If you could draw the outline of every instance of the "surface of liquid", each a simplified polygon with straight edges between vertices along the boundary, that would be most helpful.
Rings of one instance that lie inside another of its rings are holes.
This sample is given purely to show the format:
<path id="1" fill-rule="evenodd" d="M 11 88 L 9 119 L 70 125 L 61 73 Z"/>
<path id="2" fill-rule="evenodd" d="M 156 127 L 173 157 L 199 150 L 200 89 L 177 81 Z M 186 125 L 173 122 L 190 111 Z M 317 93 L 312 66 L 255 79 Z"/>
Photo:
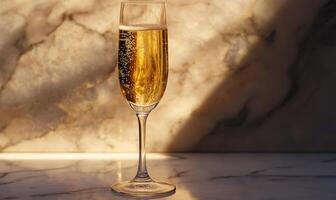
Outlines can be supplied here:
<path id="1" fill-rule="evenodd" d="M 168 53 L 167 34 L 167 30 L 165 27 L 157 26 L 120 26 L 119 35 L 119 51 L 118 55 L 119 77 L 122 92 L 128 101 L 139 106 L 149 106 L 158 103 L 163 95 L 166 87 L 168 75 Z"/>

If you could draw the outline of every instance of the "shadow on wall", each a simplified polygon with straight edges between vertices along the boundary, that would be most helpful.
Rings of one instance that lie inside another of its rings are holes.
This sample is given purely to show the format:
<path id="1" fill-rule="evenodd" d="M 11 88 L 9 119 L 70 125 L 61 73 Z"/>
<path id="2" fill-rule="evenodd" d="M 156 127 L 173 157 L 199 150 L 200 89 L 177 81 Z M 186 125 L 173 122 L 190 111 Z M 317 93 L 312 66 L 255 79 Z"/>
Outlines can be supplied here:
<path id="1" fill-rule="evenodd" d="M 223 65 L 219 68 L 228 68 L 230 75 L 217 86 L 209 96 L 192 114 L 189 120 L 185 123 L 169 146 L 168 151 L 188 151 L 191 144 L 194 151 L 231 152 L 319 152 L 336 150 L 335 126 L 335 110 L 332 106 L 336 98 L 331 85 L 335 85 L 335 70 L 330 67 L 336 59 L 329 59 L 328 64 L 322 54 L 333 50 L 328 54 L 330 58 L 335 57 L 336 50 L 333 46 L 335 34 L 329 34 L 327 38 L 322 37 L 331 30 L 335 33 L 336 7 L 336 2 L 330 1 L 323 5 L 306 41 L 298 53 L 299 44 L 301 39 L 313 20 L 307 13 L 311 13 L 320 6 L 320 2 L 314 1 L 283 1 L 282 7 L 278 9 L 272 20 L 265 24 L 258 24 L 254 15 L 246 19 L 252 28 L 250 32 L 246 31 L 239 35 L 234 35 L 229 48 L 223 58 Z M 233 36 L 222 32 L 202 46 L 206 47 Z M 232 116 L 223 116 L 223 111 L 232 110 Z M 319 39 L 326 39 L 330 47 L 326 47 Z M 248 52 L 240 59 L 243 50 Z M 242 98 L 238 99 L 242 93 L 247 94 Z M 318 54 L 317 48 L 323 52 Z M 186 145 L 187 140 L 190 145 Z"/>
<path id="2" fill-rule="evenodd" d="M 336 99 L 333 95 L 334 74 L 330 64 L 318 61 L 327 60 L 333 63 L 333 46 L 325 46 L 329 38 L 318 42 L 319 34 L 331 33 L 333 21 L 324 21 L 324 17 L 332 20 L 335 5 L 332 1 L 323 8 L 310 36 L 313 44 L 307 43 L 296 61 L 298 47 L 304 35 L 311 26 L 315 15 L 323 0 L 264 0 L 206 1 L 192 0 L 183 2 L 171 0 L 169 4 L 174 20 L 170 20 L 171 42 L 171 74 L 166 94 L 159 106 L 150 116 L 156 119 L 148 123 L 149 135 L 147 143 L 150 151 L 167 151 L 266 152 L 311 151 L 333 151 L 335 142 L 331 136 L 336 128 L 333 122 L 336 117 L 331 106 Z M 0 1 L 0 63 L 0 151 L 11 152 L 128 152 L 137 150 L 137 128 L 134 114 L 120 94 L 117 77 L 114 71 L 116 62 L 116 46 L 118 25 L 119 1 L 102 0 L 46 1 Z M 318 52 L 312 50 L 318 44 Z M 196 18 L 200 12 L 205 16 Z"/>

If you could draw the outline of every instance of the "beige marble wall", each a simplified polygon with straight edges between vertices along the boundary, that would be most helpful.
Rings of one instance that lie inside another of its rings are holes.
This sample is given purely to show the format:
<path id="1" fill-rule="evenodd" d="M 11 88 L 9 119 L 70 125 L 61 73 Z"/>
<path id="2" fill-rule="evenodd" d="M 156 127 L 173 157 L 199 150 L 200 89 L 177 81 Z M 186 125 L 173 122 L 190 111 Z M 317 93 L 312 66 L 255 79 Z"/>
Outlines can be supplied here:
<path id="1" fill-rule="evenodd" d="M 304 134 L 296 134 L 294 125 L 282 130 L 280 126 L 272 126 L 266 131 L 260 131 L 258 124 L 266 119 L 281 106 L 291 90 L 293 81 L 290 76 L 289 72 L 298 54 L 299 46 L 307 35 L 320 7 L 326 1 L 316 0 L 168 0 L 170 70 L 168 87 L 162 101 L 149 117 L 147 144 L 150 151 L 191 151 L 195 149 L 205 151 L 275 151 L 300 150 L 299 141 L 309 142 Z M 135 116 L 121 95 L 116 74 L 119 1 L 112 0 L 0 0 L 0 148 L 2 152 L 128 152 L 137 150 L 137 124 Z M 302 150 L 312 148 L 307 144 Z M 277 124 L 281 124 L 282 119 L 278 119 Z"/>

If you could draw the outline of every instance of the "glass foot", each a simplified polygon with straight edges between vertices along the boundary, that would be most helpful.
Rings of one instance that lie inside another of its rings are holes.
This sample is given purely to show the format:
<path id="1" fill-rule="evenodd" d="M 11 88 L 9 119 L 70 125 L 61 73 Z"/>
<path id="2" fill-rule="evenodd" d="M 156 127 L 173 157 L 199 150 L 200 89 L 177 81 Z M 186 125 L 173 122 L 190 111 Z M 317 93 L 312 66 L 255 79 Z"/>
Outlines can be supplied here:
<path id="1" fill-rule="evenodd" d="M 126 196 L 138 198 L 155 198 L 166 197 L 171 195 L 175 193 L 176 187 L 173 185 L 167 183 L 153 182 L 155 181 L 145 182 L 136 182 L 132 181 L 130 182 L 124 182 L 118 183 L 112 186 L 111 185 L 112 192 L 113 191 L 121 195 Z"/>

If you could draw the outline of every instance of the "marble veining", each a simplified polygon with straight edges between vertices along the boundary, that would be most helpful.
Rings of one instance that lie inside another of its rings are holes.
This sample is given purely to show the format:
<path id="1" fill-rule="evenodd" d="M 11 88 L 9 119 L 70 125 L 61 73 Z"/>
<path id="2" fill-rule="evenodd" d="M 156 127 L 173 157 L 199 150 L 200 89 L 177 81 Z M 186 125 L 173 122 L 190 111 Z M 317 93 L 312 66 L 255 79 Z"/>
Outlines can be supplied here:
<path id="1" fill-rule="evenodd" d="M 149 170 L 154 178 L 175 183 L 178 191 L 173 195 L 162 199 L 181 200 L 258 200 L 262 199 L 283 200 L 299 199 L 312 200 L 334 200 L 336 196 L 335 188 L 336 180 L 336 154 L 330 154 L 163 154 L 157 154 L 155 160 L 150 153 L 149 158 Z M 124 197 L 117 196 L 110 191 L 109 185 L 115 182 L 132 178 L 136 169 L 136 157 L 128 159 L 117 159 L 114 154 L 106 154 L 106 159 L 101 160 L 84 158 L 71 160 L 54 159 L 51 153 L 49 159 L 37 159 L 33 160 L 25 159 L 0 159 L 0 199 L 43 199 L 48 200 L 60 199 L 64 200 L 87 199 L 93 200 L 98 199 L 128 199 Z"/>
<path id="2" fill-rule="evenodd" d="M 170 74 L 166 93 L 159 105 L 148 118 L 148 149 L 153 152 L 184 151 L 277 152 L 294 152 L 335 151 L 335 113 L 332 106 L 335 99 L 333 95 L 333 69 L 335 46 L 332 42 L 335 34 L 327 34 L 334 30 L 335 10 L 335 1 L 316 0 L 168 0 Z M 137 150 L 137 124 L 134 114 L 121 96 L 116 73 L 119 1 L 115 0 L 0 0 L 0 152 L 133 152 Z"/>

